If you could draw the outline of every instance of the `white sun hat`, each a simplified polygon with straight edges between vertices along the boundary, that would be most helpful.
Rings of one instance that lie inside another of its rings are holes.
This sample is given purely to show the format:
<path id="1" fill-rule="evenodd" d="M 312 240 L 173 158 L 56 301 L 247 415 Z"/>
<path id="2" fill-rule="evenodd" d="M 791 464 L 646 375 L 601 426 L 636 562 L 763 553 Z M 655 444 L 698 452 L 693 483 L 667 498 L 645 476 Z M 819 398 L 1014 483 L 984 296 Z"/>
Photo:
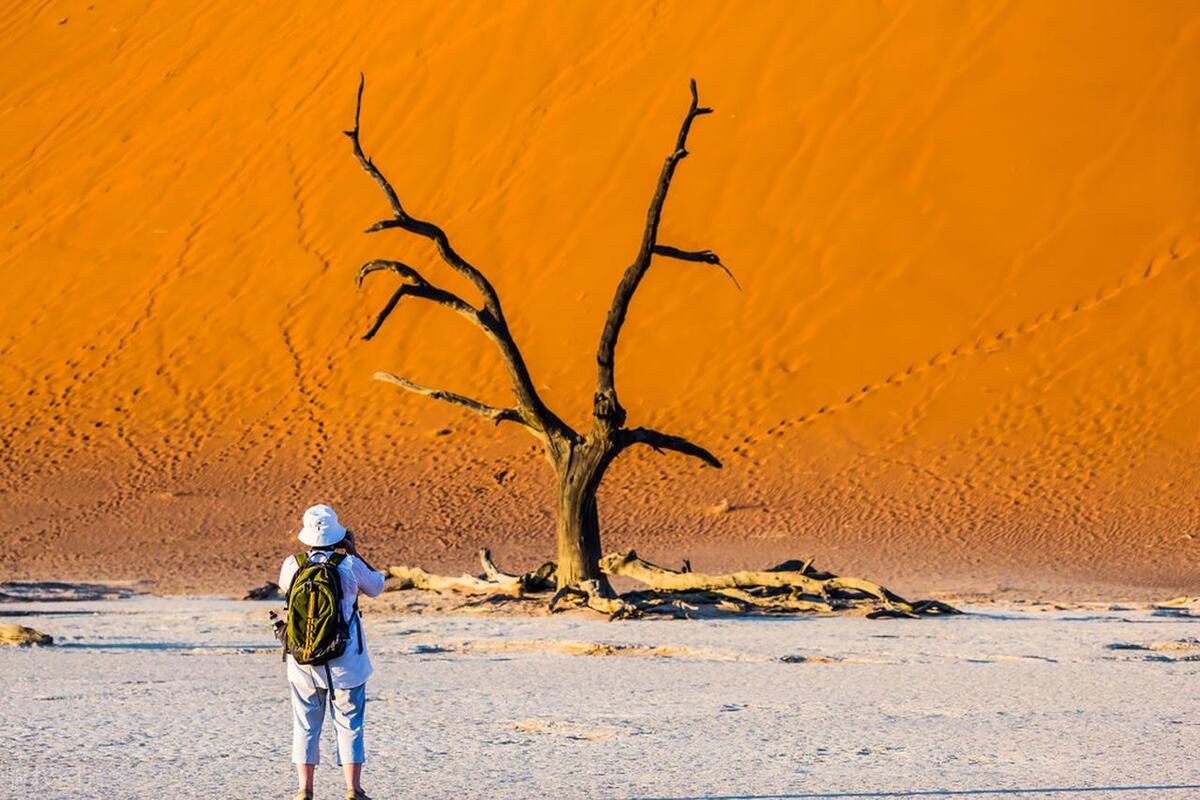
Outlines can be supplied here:
<path id="1" fill-rule="evenodd" d="M 329 505 L 319 504 L 306 509 L 303 516 L 303 526 L 298 535 L 299 540 L 303 543 L 312 547 L 318 547 L 332 545 L 342 540 L 346 534 L 346 529 L 338 520 L 336 513 Z"/>

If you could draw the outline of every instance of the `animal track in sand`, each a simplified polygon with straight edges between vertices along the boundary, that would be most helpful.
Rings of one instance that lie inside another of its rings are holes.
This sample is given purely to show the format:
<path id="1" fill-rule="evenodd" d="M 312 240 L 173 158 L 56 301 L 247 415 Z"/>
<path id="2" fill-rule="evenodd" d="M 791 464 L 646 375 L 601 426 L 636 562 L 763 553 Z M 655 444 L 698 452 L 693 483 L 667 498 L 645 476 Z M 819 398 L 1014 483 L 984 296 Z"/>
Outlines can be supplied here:
<path id="1" fill-rule="evenodd" d="M 297 310 L 303 308 L 317 281 L 332 269 L 331 257 L 317 246 L 310 233 L 303 194 L 304 185 L 290 145 L 286 150 L 286 161 L 292 188 L 292 197 L 295 220 L 296 240 L 300 249 L 320 264 L 320 271 L 314 278 L 305 282 L 303 291 L 286 308 L 279 326 L 281 340 L 290 360 L 296 407 L 284 415 L 282 422 L 290 424 L 292 412 L 297 411 L 304 416 L 310 436 L 305 458 L 308 475 L 320 475 L 331 441 L 321 415 L 323 411 L 319 396 L 327 387 L 311 367 L 306 369 L 301 353 L 293 338 L 293 327 Z M 293 486 L 290 495 L 293 502 L 298 502 L 304 486 Z M 256 466 L 256 472 L 265 469 L 269 455 Z M 331 363 L 326 355 L 326 367 Z"/>
<path id="2" fill-rule="evenodd" d="M 794 419 L 785 419 L 766 430 L 766 436 L 779 437 L 789 428 L 809 424 L 858 405 L 879 391 L 900 386 L 909 380 L 956 361 L 978 354 L 987 354 L 999 351 L 1014 341 L 1053 324 L 1064 322 L 1092 310 L 1124 293 L 1161 275 L 1168 267 L 1184 262 L 1194 254 L 1200 239 L 1190 232 L 1180 236 L 1170 248 L 1151 259 L 1143 270 L 1125 276 L 1113 284 L 1102 286 L 1093 293 L 1069 305 L 1065 305 L 996 332 L 983 335 L 917 361 L 883 379 L 865 384 L 839 401 L 830 402 Z M 732 449 L 741 455 L 748 455 L 748 446 L 762 442 L 760 438 L 748 436 L 743 443 Z"/>

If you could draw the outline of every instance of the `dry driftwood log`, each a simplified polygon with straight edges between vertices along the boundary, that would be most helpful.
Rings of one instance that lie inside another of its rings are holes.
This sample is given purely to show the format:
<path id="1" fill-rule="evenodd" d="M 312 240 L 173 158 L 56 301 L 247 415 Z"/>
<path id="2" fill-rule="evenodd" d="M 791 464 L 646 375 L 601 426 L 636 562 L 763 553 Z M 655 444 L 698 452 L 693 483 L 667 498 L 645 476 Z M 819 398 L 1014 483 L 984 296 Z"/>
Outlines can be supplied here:
<path id="1" fill-rule="evenodd" d="M 671 591 L 741 589 L 762 587 L 798 589 L 805 593 L 825 596 L 836 590 L 855 590 L 887 602 L 895 598 L 884 589 L 873 583 L 855 578 L 831 576 L 822 580 L 810 575 L 805 567 L 797 571 L 744 571 L 715 575 L 693 572 L 678 572 L 653 565 L 641 559 L 632 550 L 625 553 L 606 556 L 601 561 L 601 567 L 607 574 L 627 576 L 646 584 L 653 589 Z"/>
<path id="2" fill-rule="evenodd" d="M 250 589 L 242 600 L 253 600 L 257 601 L 266 600 L 277 600 L 283 598 L 283 594 L 279 586 L 273 582 L 268 582 L 262 586 Z"/>
<path id="3" fill-rule="evenodd" d="M 765 571 L 741 571 L 715 575 L 686 571 L 673 571 L 641 560 L 633 550 L 601 559 L 601 567 L 608 574 L 628 577 L 645 584 L 657 592 L 711 592 L 759 608 L 790 610 L 832 611 L 855 607 L 874 606 L 871 613 L 881 616 L 916 616 L 924 614 L 956 613 L 956 609 L 938 601 L 926 600 L 911 603 L 880 585 L 863 579 L 813 571 L 811 562 L 791 562 Z"/>
<path id="4" fill-rule="evenodd" d="M 0 624 L 0 645 L 7 645 L 25 647 L 36 645 L 43 646 L 53 644 L 53 638 L 48 635 L 24 626 L 8 624 Z"/>
<path id="5" fill-rule="evenodd" d="M 909 601 L 871 581 L 814 570 L 811 562 L 787 562 L 769 570 L 711 574 L 692 572 L 667 569 L 642 560 L 634 551 L 604 556 L 598 563 L 606 575 L 624 577 L 644 584 L 648 589 L 615 596 L 606 592 L 593 580 L 557 586 L 556 565 L 548 561 L 533 571 L 521 574 L 506 573 L 496 566 L 488 549 L 479 550 L 482 575 L 437 576 L 415 567 L 389 567 L 390 589 L 420 589 L 471 594 L 521 596 L 554 592 L 549 601 L 551 611 L 583 606 L 617 619 L 653 614 L 690 617 L 706 609 L 735 613 L 768 613 L 777 614 L 863 612 L 869 617 L 909 617 L 959 613 L 956 608 L 935 600 Z"/>
<path id="6" fill-rule="evenodd" d="M 551 591 L 554 587 L 555 563 L 547 562 L 532 572 L 517 575 L 503 572 L 493 562 L 490 551 L 485 548 L 478 552 L 483 572 L 480 576 L 465 574 L 458 576 L 443 576 L 432 574 L 418 567 L 398 566 L 389 567 L 386 572 L 388 578 L 393 579 L 389 586 L 392 590 L 415 589 L 438 591 L 452 591 L 470 594 L 509 594 L 514 595 Z"/>

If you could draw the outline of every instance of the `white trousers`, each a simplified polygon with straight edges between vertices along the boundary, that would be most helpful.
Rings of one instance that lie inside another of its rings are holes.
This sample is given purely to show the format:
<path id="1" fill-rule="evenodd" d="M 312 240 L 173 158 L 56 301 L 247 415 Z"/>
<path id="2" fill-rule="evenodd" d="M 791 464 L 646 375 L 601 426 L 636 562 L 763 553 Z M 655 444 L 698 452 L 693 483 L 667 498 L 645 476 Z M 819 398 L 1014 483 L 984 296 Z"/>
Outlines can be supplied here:
<path id="1" fill-rule="evenodd" d="M 302 687 L 289 682 L 293 715 L 293 738 L 292 761 L 297 764 L 319 764 L 319 747 L 321 730 L 329 703 L 327 689 Z M 365 683 L 352 689 L 333 689 L 332 717 L 337 737 L 337 765 L 365 762 L 364 733 L 363 727 L 366 697 Z"/>

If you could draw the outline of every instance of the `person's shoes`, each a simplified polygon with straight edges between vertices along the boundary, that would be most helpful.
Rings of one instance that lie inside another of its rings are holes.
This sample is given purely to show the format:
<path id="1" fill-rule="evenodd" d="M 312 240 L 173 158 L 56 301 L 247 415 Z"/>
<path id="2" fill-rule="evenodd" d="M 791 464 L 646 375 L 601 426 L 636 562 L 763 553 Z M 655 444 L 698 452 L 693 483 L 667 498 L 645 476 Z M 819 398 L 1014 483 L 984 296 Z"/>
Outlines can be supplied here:
<path id="1" fill-rule="evenodd" d="M 313 800 L 313 790 L 298 789 L 292 800 Z"/>
<path id="2" fill-rule="evenodd" d="M 363 790 L 347 790 L 345 797 L 348 800 L 372 800 Z"/>

